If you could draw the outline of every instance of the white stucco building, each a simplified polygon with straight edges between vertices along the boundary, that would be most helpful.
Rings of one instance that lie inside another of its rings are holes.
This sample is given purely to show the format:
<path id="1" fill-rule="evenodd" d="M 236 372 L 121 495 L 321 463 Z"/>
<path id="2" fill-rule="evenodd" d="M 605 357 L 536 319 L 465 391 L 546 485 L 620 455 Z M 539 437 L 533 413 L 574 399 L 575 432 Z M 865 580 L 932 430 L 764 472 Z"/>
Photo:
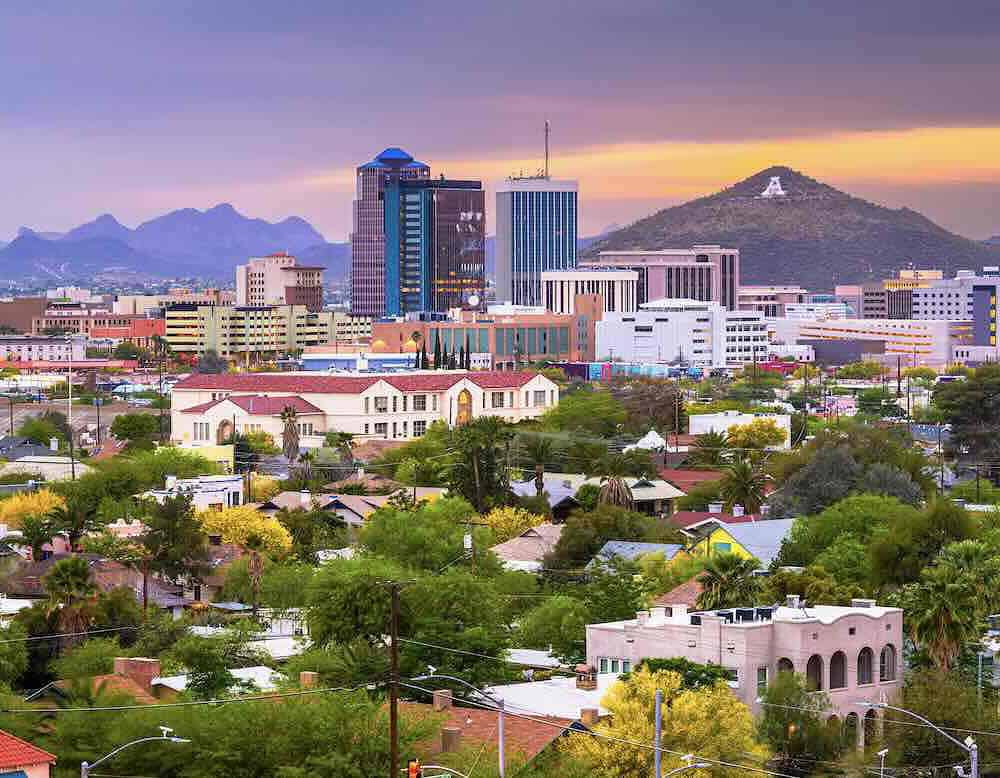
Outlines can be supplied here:
<path id="1" fill-rule="evenodd" d="M 543 306 L 550 312 L 562 314 L 576 314 L 575 295 L 586 294 L 601 294 L 604 312 L 630 313 L 636 311 L 639 303 L 638 294 L 639 273 L 635 270 L 623 268 L 606 268 L 589 267 L 567 270 L 542 271 L 541 276 Z"/>
<path id="2" fill-rule="evenodd" d="M 280 443 L 283 426 L 280 415 L 285 407 L 295 407 L 302 448 L 320 447 L 327 431 L 338 431 L 371 438 L 409 439 L 422 436 L 431 423 L 440 420 L 452 426 L 482 416 L 498 416 L 512 422 L 537 417 L 559 402 L 559 386 L 541 374 L 526 372 L 425 371 L 382 375 L 323 375 L 292 373 L 269 373 L 217 375 L 195 374 L 172 387 L 172 440 L 195 445 L 214 445 L 234 432 L 266 432 Z"/>
<path id="3" fill-rule="evenodd" d="M 764 317 L 757 311 L 729 311 L 718 303 L 698 300 L 665 298 L 641 304 L 635 313 L 607 313 L 596 325 L 596 352 L 599 359 L 608 358 L 639 362 L 681 362 L 700 367 L 724 367 L 728 365 L 740 365 L 754 360 L 766 361 L 769 348 Z"/>
<path id="4" fill-rule="evenodd" d="M 735 426 L 745 426 L 759 420 L 771 420 L 785 433 L 785 440 L 781 445 L 776 447 L 786 449 L 790 447 L 791 426 L 791 416 L 787 414 L 761 414 L 743 413 L 734 409 L 720 412 L 708 414 L 694 414 L 689 416 L 689 434 L 694 435 L 701 435 L 711 432 L 726 433 Z"/>
<path id="5" fill-rule="evenodd" d="M 162 505 L 167 497 L 187 496 L 191 498 L 192 506 L 196 511 L 211 510 L 221 510 L 225 508 L 239 506 L 245 502 L 244 487 L 244 479 L 242 475 L 204 475 L 191 478 L 180 479 L 175 476 L 166 476 L 165 489 L 151 490 L 140 496 L 151 498 Z"/>

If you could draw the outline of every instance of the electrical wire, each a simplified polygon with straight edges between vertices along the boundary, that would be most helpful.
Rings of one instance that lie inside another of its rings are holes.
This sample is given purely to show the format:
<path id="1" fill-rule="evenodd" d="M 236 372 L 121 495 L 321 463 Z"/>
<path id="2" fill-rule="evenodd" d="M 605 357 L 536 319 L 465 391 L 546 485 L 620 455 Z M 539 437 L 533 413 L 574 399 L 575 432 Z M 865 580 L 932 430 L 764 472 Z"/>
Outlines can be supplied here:
<path id="1" fill-rule="evenodd" d="M 0 644 L 5 644 L 20 643 L 58 639 L 68 637 L 74 637 L 132 630 L 140 630 L 139 626 L 121 626 L 123 627 L 105 628 L 80 632 L 54 634 L 21 638 L 0 640 Z"/>

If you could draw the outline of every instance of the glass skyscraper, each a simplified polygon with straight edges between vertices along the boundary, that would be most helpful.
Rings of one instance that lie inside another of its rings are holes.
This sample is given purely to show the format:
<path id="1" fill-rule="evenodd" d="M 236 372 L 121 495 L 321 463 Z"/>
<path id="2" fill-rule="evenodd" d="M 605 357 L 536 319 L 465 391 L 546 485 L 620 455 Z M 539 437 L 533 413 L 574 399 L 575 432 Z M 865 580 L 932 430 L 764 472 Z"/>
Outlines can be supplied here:
<path id="1" fill-rule="evenodd" d="M 498 185 L 496 199 L 496 297 L 501 302 L 537 306 L 542 304 L 541 273 L 548 270 L 562 270 L 575 268 L 577 259 L 577 219 L 578 185 L 576 181 L 535 177 L 507 179 Z"/>

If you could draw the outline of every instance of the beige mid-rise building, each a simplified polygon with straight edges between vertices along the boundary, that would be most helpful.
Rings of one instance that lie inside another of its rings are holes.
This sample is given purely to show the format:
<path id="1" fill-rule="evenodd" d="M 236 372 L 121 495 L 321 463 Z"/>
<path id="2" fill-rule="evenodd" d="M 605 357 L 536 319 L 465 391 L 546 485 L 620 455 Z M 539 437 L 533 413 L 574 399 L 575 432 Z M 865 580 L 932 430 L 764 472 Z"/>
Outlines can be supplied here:
<path id="1" fill-rule="evenodd" d="M 323 304 L 323 267 L 299 265 L 297 259 L 288 253 L 280 252 L 263 257 L 251 258 L 247 264 L 236 267 L 236 302 L 239 306 L 290 305 L 302 305 L 312 312 L 321 311 Z"/>

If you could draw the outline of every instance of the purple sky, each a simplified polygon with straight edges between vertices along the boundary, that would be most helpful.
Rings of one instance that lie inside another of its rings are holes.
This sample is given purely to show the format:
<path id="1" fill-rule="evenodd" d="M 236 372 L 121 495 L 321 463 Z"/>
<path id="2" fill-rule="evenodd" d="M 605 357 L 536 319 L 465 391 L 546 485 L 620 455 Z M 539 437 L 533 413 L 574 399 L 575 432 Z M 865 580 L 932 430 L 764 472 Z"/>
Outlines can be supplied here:
<path id="1" fill-rule="evenodd" d="M 490 179 L 539 162 L 542 121 L 552 120 L 556 173 L 580 178 L 584 234 L 720 187 L 770 164 L 788 163 L 844 189 L 894 206 L 909 205 L 971 238 L 1000 232 L 1000 101 L 1000 5 L 988 2 L 857 1 L 793 3 L 770 0 L 660 0 L 470 3 L 233 2 L 229 0 L 150 2 L 7 0 L 0 9 L 0 141 L 5 185 L 0 192 L 0 239 L 9 238 L 19 225 L 60 231 L 109 210 L 129 226 L 173 208 L 231 202 L 246 214 L 271 218 L 301 214 L 332 239 L 344 239 L 350 227 L 351 169 L 386 146 L 400 145 L 441 172 Z M 892 141 L 912 130 L 933 131 L 906 145 Z M 873 151 L 867 138 L 877 133 L 883 145 Z M 974 137 L 954 131 L 980 127 Z"/>

